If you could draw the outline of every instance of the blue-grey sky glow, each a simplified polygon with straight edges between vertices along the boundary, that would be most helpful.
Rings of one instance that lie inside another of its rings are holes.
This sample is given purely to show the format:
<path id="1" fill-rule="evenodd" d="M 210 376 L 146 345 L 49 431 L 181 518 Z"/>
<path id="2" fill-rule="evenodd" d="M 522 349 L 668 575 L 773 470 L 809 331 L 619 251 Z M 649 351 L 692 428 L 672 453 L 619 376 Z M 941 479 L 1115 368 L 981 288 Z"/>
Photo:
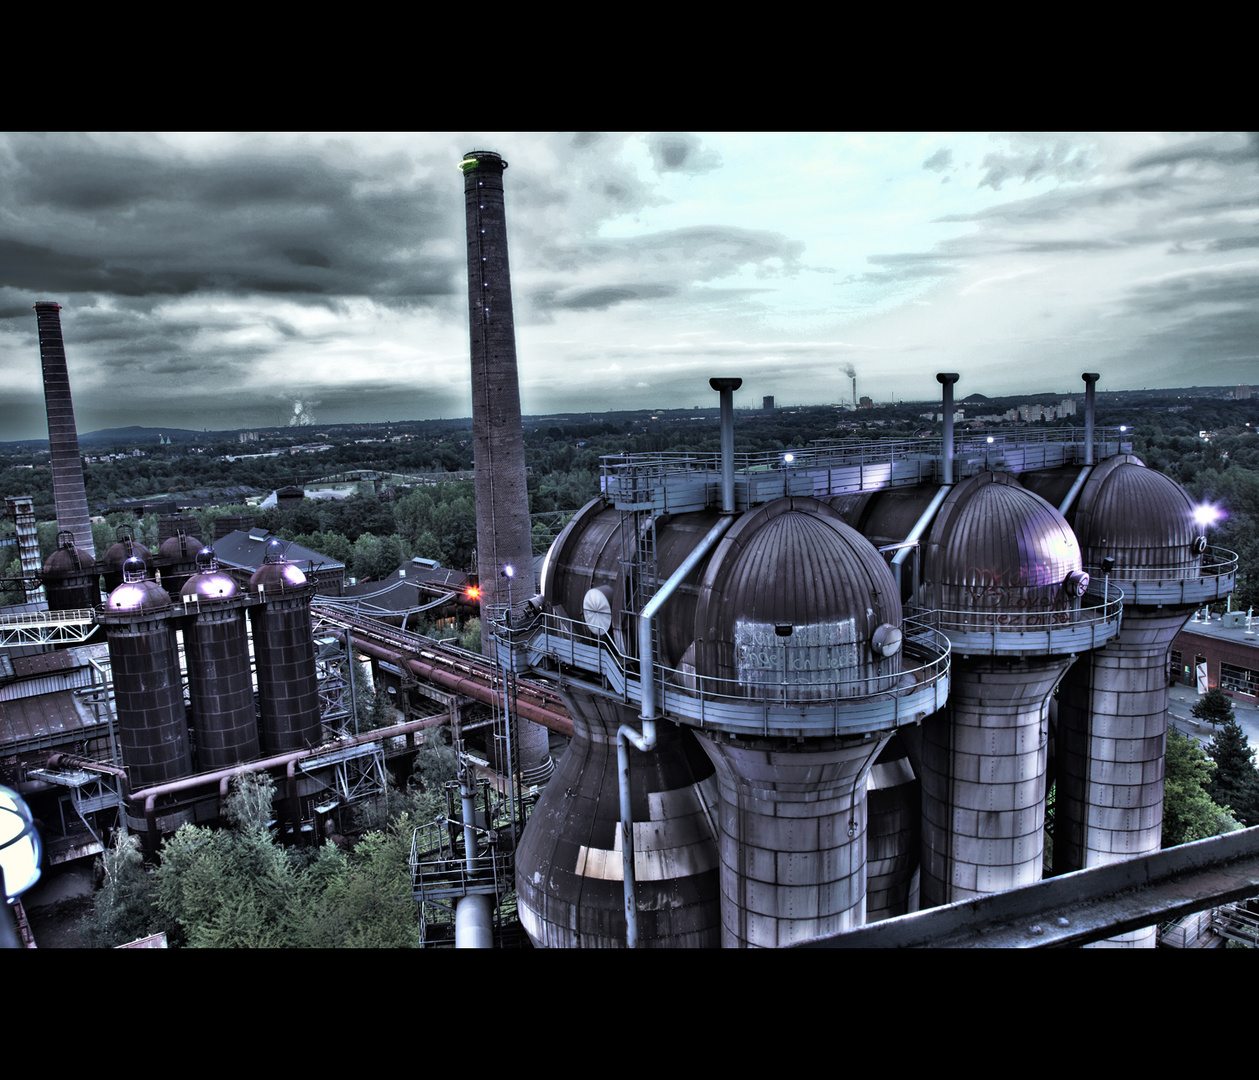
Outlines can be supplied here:
<path id="1" fill-rule="evenodd" d="M 369 134 L 0 134 L 0 440 L 45 436 L 34 301 L 59 301 L 79 430 L 131 425 L 221 429 L 286 424 L 297 409 L 323 423 L 467 416 L 471 413 L 461 155 L 483 148 L 503 154 L 522 402 L 527 414 L 710 404 L 709 375 L 742 376 L 739 406 L 847 401 L 855 369 L 859 393 L 877 400 L 936 398 L 935 371 L 960 371 L 957 395 L 1076 392 L 1081 370 L 1102 372 L 1101 390 L 1259 382 L 1259 137 L 1234 133 L 859 133 L 460 133 Z"/>

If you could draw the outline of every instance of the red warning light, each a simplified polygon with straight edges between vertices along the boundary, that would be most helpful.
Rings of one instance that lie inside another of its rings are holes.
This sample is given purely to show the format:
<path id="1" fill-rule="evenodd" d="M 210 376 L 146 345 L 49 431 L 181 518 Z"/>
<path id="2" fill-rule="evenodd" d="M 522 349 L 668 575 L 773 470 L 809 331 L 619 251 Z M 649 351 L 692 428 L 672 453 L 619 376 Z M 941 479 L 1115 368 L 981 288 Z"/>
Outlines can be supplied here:
<path id="1" fill-rule="evenodd" d="M 474 601 L 479 600 L 481 596 L 481 590 L 476 586 L 472 586 L 467 589 L 465 594 L 468 599 Z"/>

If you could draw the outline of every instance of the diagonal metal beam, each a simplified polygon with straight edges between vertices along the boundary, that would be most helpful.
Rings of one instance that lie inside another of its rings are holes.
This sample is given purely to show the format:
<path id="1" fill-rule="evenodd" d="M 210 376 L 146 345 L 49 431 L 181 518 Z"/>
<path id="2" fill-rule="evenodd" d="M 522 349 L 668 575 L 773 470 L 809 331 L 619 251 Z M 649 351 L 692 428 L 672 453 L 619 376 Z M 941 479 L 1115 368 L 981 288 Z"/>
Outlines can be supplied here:
<path id="1" fill-rule="evenodd" d="M 1027 886 L 887 920 L 797 946 L 801 948 L 1039 948 L 1083 945 L 1229 902 L 1259 895 L 1259 831 L 1257 827 L 1187 844 L 1141 858 L 1073 872 Z"/>

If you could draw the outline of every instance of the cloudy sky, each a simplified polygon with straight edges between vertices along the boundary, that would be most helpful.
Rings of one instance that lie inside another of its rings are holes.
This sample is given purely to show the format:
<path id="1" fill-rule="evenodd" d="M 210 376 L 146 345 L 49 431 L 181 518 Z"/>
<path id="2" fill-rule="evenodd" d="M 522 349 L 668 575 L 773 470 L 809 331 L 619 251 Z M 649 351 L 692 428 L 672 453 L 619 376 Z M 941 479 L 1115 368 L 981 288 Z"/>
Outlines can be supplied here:
<path id="1" fill-rule="evenodd" d="M 526 413 L 716 404 L 706 380 L 717 373 L 745 379 L 735 404 L 830 402 L 851 396 L 850 368 L 874 400 L 936 398 L 935 371 L 961 372 L 957 395 L 1075 391 L 1083 370 L 1102 372 L 1101 389 L 1259 382 L 1259 138 L 1238 134 L 681 134 L 460 134 L 0 134 L 0 440 L 46 436 L 33 302 L 59 301 L 80 432 L 125 424 L 222 429 L 287 423 L 298 409 L 322 423 L 470 416 L 465 242 L 459 157 L 469 149 L 495 149 L 510 163 L 505 180 L 523 406 Z"/>

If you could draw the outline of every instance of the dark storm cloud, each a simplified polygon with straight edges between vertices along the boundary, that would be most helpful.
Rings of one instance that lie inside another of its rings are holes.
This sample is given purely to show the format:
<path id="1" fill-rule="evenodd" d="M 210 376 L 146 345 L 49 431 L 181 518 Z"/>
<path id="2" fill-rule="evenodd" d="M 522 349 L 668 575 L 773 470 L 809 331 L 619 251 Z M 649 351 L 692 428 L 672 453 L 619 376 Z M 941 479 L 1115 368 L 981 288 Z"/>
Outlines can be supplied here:
<path id="1" fill-rule="evenodd" d="M 866 261 L 880 268 L 860 275 L 846 275 L 839 284 L 876 284 L 885 285 L 900 282 L 948 276 L 959 269 L 957 257 L 951 255 L 947 256 L 931 253 L 896 253 L 868 256 Z"/>
<path id="2" fill-rule="evenodd" d="M 677 133 L 658 133 L 648 137 L 647 143 L 657 172 L 662 173 L 675 171 L 694 175 L 718 168 L 722 162 L 719 154 L 704 148 L 700 139 L 694 135 Z"/>
<path id="3" fill-rule="evenodd" d="M 1202 139 L 1139 157 L 1128 166 L 1129 170 L 1134 171 L 1155 167 L 1191 163 L 1212 163 L 1229 165 L 1244 164 L 1259 165 L 1259 131 L 1242 134 L 1225 134 Z"/>
<path id="4" fill-rule="evenodd" d="M 558 309 L 602 310 L 627 301 L 686 297 L 689 302 L 714 291 L 705 286 L 751 266 L 759 277 L 798 273 L 805 245 L 776 233 L 728 226 L 703 226 L 663 231 L 639 237 L 611 239 L 593 238 L 562 247 L 551 244 L 535 254 L 539 263 L 561 273 L 583 272 L 589 283 L 567 287 L 560 285 L 538 286 L 526 294 L 530 312 L 545 318 Z M 754 290 L 740 289 L 742 295 Z"/>
<path id="5" fill-rule="evenodd" d="M 562 309 L 576 310 L 593 309 L 606 309 L 619 303 L 637 300 L 655 299 L 676 295 L 676 287 L 661 285 L 630 285 L 620 287 L 612 286 L 568 291 L 560 293 L 541 290 L 531 295 L 531 304 L 540 311 Z"/>
<path id="6" fill-rule="evenodd" d="M 460 220 L 457 190 L 420 176 L 410 160 L 398 154 L 373 157 L 328 143 L 316 149 L 296 146 L 279 154 L 264 144 L 243 144 L 208 160 L 193 160 L 152 140 L 126 149 L 84 136 L 9 135 L 0 160 L 0 280 L 54 296 L 95 291 L 135 297 L 202 293 L 367 296 L 409 307 L 457 294 L 463 260 L 425 248 L 437 241 L 448 253 Z"/>
<path id="7" fill-rule="evenodd" d="M 1061 140 L 1050 149 L 1039 146 L 1022 151 L 988 154 L 983 159 L 984 174 L 979 183 L 979 187 L 989 186 L 998 191 L 1006 181 L 1017 179 L 1025 183 L 1046 176 L 1065 181 L 1082 179 L 1092 168 L 1086 151 L 1082 148 L 1074 148 L 1067 140 Z"/>
<path id="8" fill-rule="evenodd" d="M 1253 308 L 1255 296 L 1259 296 L 1259 270 L 1248 268 L 1235 271 L 1225 269 L 1177 276 L 1135 289 L 1130 296 L 1129 305 L 1132 310 L 1145 314 L 1176 312 L 1206 305 L 1216 312 L 1225 307 Z M 1253 340 L 1259 343 L 1259 310 L 1252 315 Z"/>

